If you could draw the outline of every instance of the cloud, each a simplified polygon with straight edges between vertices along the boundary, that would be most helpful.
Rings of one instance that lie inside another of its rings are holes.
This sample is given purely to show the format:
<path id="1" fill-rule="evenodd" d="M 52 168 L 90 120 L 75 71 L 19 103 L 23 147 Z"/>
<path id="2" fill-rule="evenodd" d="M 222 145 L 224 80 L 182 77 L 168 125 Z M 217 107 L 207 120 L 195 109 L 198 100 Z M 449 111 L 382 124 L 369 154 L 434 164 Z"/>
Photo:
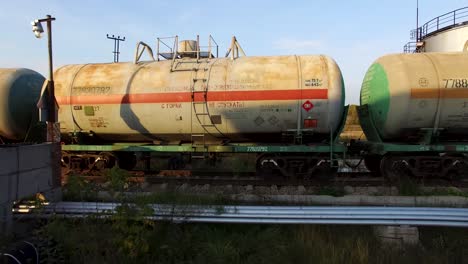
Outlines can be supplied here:
<path id="1" fill-rule="evenodd" d="M 291 38 L 283 38 L 278 40 L 273 43 L 273 48 L 279 50 L 290 52 L 290 53 L 307 52 L 309 53 L 311 50 L 315 50 L 324 46 L 322 41 L 316 40 L 302 40 Z"/>

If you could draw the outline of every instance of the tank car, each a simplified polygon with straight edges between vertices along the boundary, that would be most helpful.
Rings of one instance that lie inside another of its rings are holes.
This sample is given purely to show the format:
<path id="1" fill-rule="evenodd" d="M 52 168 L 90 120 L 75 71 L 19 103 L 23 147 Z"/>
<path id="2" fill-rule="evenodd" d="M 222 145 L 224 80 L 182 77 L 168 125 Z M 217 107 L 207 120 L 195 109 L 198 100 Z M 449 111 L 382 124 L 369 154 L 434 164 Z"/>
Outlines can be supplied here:
<path id="1" fill-rule="evenodd" d="M 0 139 L 5 138 L 2 141 L 10 140 L 17 141 L 23 140 L 27 134 L 29 129 L 37 123 L 38 117 L 38 109 L 36 105 L 38 101 L 42 86 L 45 79 L 42 75 L 32 70 L 21 68 L 13 68 L 9 69 L 0 69 Z"/>
<path id="2" fill-rule="evenodd" d="M 371 170 L 378 171 L 391 178 L 396 178 L 400 175 L 408 175 L 420 177 L 440 177 L 457 178 L 467 174 L 468 124 L 468 53 L 421 53 L 419 54 L 395 54 L 382 57 L 372 64 L 366 74 L 361 88 L 359 114 L 360 122 L 368 140 L 366 144 L 366 164 Z"/>
<path id="3" fill-rule="evenodd" d="M 171 71 L 171 61 L 157 61 L 137 63 L 117 63 L 70 65 L 62 67 L 55 72 L 55 86 L 57 100 L 60 106 L 59 111 L 61 130 L 65 137 L 74 132 L 93 134 L 94 138 L 104 141 L 115 142 L 159 142 L 171 144 L 201 140 L 211 144 L 223 139 L 233 142 L 280 142 L 283 135 L 288 132 L 293 135 L 300 131 L 304 143 L 321 141 L 329 137 L 330 133 L 336 132 L 343 117 L 344 103 L 344 91 L 341 74 L 335 62 L 327 56 L 273 56 L 271 57 L 241 57 L 237 59 L 219 58 L 199 62 L 188 59 L 181 59 L 175 69 Z"/>
<path id="4" fill-rule="evenodd" d="M 157 52 L 158 60 L 138 62 L 88 64 L 63 66 L 55 72 L 55 84 L 56 96 L 59 106 L 59 118 L 62 136 L 70 146 L 64 146 L 64 150 L 79 151 L 118 150 L 122 152 L 147 151 L 157 151 L 198 152 L 203 157 L 213 152 L 258 152 L 264 154 L 258 164 L 269 164 L 285 172 L 291 170 L 289 165 L 299 154 L 290 155 L 285 154 L 311 152 L 328 155 L 344 120 L 344 86 L 341 72 L 334 60 L 324 55 L 286 56 L 252 56 L 217 58 L 209 51 L 202 51 L 197 41 L 182 41 L 176 52 L 166 53 Z M 311 171 L 322 159 L 301 156 L 303 161 L 309 164 L 301 170 Z M 266 155 L 275 152 L 285 153 L 281 158 L 276 155 Z M 114 143 L 122 143 L 125 147 L 116 147 Z M 95 155 L 93 159 L 105 159 Z"/>

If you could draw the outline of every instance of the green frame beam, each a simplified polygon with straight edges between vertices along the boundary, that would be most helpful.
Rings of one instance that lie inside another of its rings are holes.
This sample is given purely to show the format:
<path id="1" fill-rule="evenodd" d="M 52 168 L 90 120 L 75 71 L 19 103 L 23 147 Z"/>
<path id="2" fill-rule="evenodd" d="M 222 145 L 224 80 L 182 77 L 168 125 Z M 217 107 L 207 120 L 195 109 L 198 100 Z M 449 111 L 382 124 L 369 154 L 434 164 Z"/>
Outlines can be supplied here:
<path id="1" fill-rule="evenodd" d="M 199 145 L 149 145 L 127 144 L 111 144 L 109 145 L 62 145 L 62 151 L 86 151 L 109 152 L 115 151 L 136 152 L 207 152 L 230 153 L 312 153 L 327 153 L 333 150 L 333 152 L 346 152 L 346 147 L 342 144 L 332 144 L 334 145 L 327 144 L 305 145 L 208 145 L 205 149 Z"/>
<path id="2" fill-rule="evenodd" d="M 422 152 L 420 153 L 429 152 L 438 152 L 442 153 L 447 152 L 451 152 L 468 153 L 468 143 L 446 143 L 425 145 L 423 144 L 408 144 L 386 143 L 382 143 L 366 142 L 367 150 L 372 154 L 376 154 L 383 155 L 390 152 L 398 152 L 402 153 L 409 152 Z"/>

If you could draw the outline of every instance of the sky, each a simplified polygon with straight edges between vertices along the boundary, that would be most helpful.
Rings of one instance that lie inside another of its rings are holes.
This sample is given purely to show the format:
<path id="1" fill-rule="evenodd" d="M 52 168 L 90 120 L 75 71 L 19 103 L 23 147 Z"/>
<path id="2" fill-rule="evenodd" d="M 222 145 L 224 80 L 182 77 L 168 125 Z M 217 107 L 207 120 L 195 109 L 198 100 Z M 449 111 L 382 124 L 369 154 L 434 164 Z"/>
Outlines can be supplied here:
<path id="1" fill-rule="evenodd" d="M 224 54 L 229 45 L 232 35 L 236 37 L 248 56 L 325 54 L 333 58 L 339 65 L 345 81 L 347 103 L 359 104 L 359 91 L 365 73 L 374 60 L 385 54 L 402 52 L 404 44 L 410 40 L 410 30 L 416 27 L 416 0 L 310 0 L 306 1 L 284 0 L 188 1 L 166 0 L 113 1 L 83 0 L 78 1 L 52 0 L 37 1 L 21 0 L 0 0 L 0 23 L 3 27 L 0 37 L 0 68 L 23 67 L 33 69 L 48 77 L 47 38 L 36 39 L 31 30 L 31 21 L 49 14 L 57 18 L 53 23 L 53 55 L 55 68 L 68 64 L 103 62 L 113 62 L 113 41 L 107 39 L 106 34 L 125 36 L 125 42 L 121 42 L 120 62 L 133 60 L 137 41 L 143 41 L 155 48 L 157 37 L 179 35 L 179 39 L 195 39 L 199 33 L 202 46 L 210 33 L 220 46 L 220 54 Z M 420 25 L 435 17 L 458 8 L 468 6 L 468 0 L 419 0 L 419 11 Z"/>

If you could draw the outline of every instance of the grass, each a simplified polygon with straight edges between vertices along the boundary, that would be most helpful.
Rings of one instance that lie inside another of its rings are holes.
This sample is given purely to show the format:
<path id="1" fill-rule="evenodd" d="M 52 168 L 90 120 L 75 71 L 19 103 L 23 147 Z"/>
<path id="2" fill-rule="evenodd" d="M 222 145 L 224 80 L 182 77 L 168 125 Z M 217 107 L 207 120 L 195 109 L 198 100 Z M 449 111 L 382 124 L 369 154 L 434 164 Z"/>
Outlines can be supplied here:
<path id="1" fill-rule="evenodd" d="M 119 220 L 101 221 L 91 218 L 83 220 L 71 220 L 55 219 L 38 232 L 48 245 L 56 245 L 56 256 L 50 255 L 47 261 L 52 262 L 58 256 L 68 263 L 266 263 L 270 264 L 281 263 L 465 263 L 468 253 L 468 229 L 420 228 L 421 245 L 403 248 L 391 247 L 381 244 L 373 235 L 372 228 L 357 226 L 267 225 L 192 224 L 178 224 L 128 221 Z"/>
<path id="2" fill-rule="evenodd" d="M 96 200 L 98 191 L 97 192 L 97 187 L 94 183 L 85 181 L 85 180 L 77 175 L 70 175 L 68 178 L 68 183 L 63 189 L 63 200 L 76 201 L 89 201 Z"/>
<path id="3" fill-rule="evenodd" d="M 418 196 L 423 195 L 423 191 L 419 185 L 412 179 L 408 177 L 405 177 L 401 176 L 397 186 L 400 195 L 405 196 Z"/>
<path id="4" fill-rule="evenodd" d="M 468 199 L 468 192 L 464 192 L 456 188 L 450 187 L 446 188 L 436 188 L 430 191 L 426 191 L 425 190 L 424 195 L 441 196 L 447 196 L 445 195 L 456 196 L 467 197 Z"/>
<path id="5" fill-rule="evenodd" d="M 341 197 L 346 195 L 347 194 L 343 186 L 322 186 L 313 194 L 318 195 L 327 195 L 335 197 Z"/>
<path id="6" fill-rule="evenodd" d="M 455 196 L 468 197 L 468 192 L 465 192 L 453 187 L 440 187 L 429 190 L 425 190 L 417 183 L 413 179 L 406 177 L 402 177 L 399 182 L 397 186 L 400 195 L 405 196 Z"/>

